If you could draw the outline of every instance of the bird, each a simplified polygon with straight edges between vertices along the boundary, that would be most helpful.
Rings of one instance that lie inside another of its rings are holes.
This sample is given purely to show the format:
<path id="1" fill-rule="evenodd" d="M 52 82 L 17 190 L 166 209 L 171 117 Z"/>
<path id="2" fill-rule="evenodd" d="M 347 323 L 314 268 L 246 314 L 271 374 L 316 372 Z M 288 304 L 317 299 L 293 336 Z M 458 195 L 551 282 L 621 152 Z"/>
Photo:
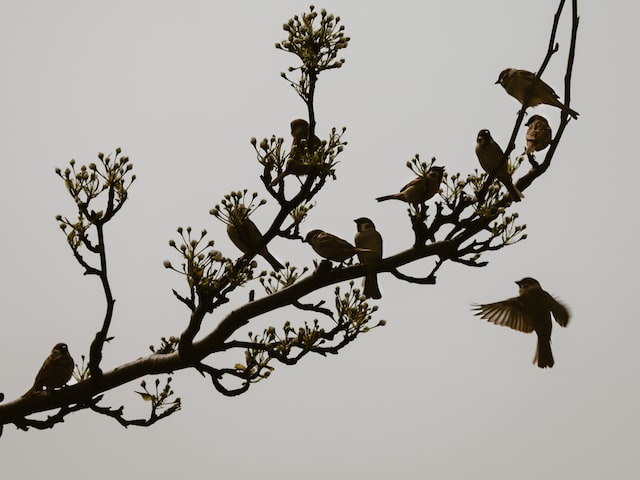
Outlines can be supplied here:
<path id="1" fill-rule="evenodd" d="M 412 205 L 417 210 L 420 204 L 425 202 L 438 193 L 444 172 L 444 166 L 432 166 L 425 176 L 418 176 L 402 187 L 399 193 L 382 196 L 375 199 L 379 202 L 395 199 L 403 201 Z"/>
<path id="2" fill-rule="evenodd" d="M 476 315 L 495 324 L 508 327 L 526 333 L 536 332 L 538 338 L 536 351 L 533 361 L 540 368 L 551 368 L 555 364 L 551 348 L 552 314 L 559 326 L 566 327 L 569 321 L 570 315 L 568 308 L 543 289 L 538 281 L 530 277 L 526 277 L 521 280 L 515 282 L 519 288 L 519 296 L 502 301 L 486 304 L 474 305 L 472 309 L 476 311 Z"/>
<path id="3" fill-rule="evenodd" d="M 544 150 L 551 143 L 552 137 L 552 131 L 547 119 L 539 115 L 533 115 L 525 125 L 528 126 L 526 134 L 526 147 L 524 153 L 528 155 L 538 151 Z"/>
<path id="4" fill-rule="evenodd" d="M 69 381 L 72 376 L 74 365 L 74 360 L 70 355 L 66 344 L 61 342 L 56 344 L 47 358 L 46 358 L 37 374 L 33 386 L 21 397 L 26 397 L 45 389 L 48 391 L 64 386 Z"/>
<path id="5" fill-rule="evenodd" d="M 367 252 L 372 253 L 371 249 L 355 247 L 347 241 L 324 231 L 318 229 L 314 229 L 307 233 L 304 242 L 309 243 L 315 252 L 322 257 L 329 260 L 341 263 L 349 259 L 357 253 Z"/>
<path id="6" fill-rule="evenodd" d="M 541 104 L 545 104 L 557 107 L 577 120 L 579 113 L 562 103 L 553 89 L 541 79 L 537 79 L 535 85 L 531 85 L 535 78 L 535 74 L 526 70 L 507 68 L 501 72 L 498 79 L 495 83 L 503 86 L 507 93 L 517 99 L 525 108 L 528 106 L 534 107 Z"/>
<path id="7" fill-rule="evenodd" d="M 290 174 L 298 176 L 309 174 L 310 165 L 308 159 L 308 155 L 313 153 L 321 146 L 321 141 L 315 134 L 311 140 L 310 145 L 308 145 L 309 125 L 307 121 L 303 119 L 295 119 L 290 124 L 292 137 L 293 137 L 290 154 L 289 158 L 285 164 L 285 168 L 275 179 L 270 182 L 269 186 L 273 186 L 277 184 Z"/>
<path id="8" fill-rule="evenodd" d="M 238 207 L 230 217 L 227 227 L 227 234 L 236 247 L 246 254 L 256 253 L 262 256 L 272 267 L 276 272 L 285 267 L 268 251 L 262 235 L 255 223 L 246 215 L 246 209 Z"/>
<path id="9" fill-rule="evenodd" d="M 358 257 L 362 265 L 374 265 L 380 261 L 382 257 L 383 241 L 381 235 L 376 229 L 374 224 L 369 218 L 363 217 L 353 220 L 357 225 L 357 231 L 354 239 L 355 247 L 371 250 L 368 252 L 358 252 Z M 368 298 L 379 299 L 382 297 L 379 288 L 376 272 L 374 268 L 368 268 L 364 281 L 363 293 Z"/>
<path id="10" fill-rule="evenodd" d="M 513 201 L 518 202 L 525 196 L 514 186 L 511 176 L 508 171 L 508 162 L 503 160 L 504 155 L 502 150 L 498 144 L 492 138 L 488 129 L 479 130 L 475 151 L 481 166 L 489 175 L 495 176 L 508 190 Z"/>

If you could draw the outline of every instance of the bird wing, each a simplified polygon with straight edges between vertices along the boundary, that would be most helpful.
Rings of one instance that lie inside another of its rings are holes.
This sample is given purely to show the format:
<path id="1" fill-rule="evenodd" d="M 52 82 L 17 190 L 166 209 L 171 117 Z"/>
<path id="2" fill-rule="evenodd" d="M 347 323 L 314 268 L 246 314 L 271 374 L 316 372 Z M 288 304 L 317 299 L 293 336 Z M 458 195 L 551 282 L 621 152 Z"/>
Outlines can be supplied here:
<path id="1" fill-rule="evenodd" d="M 405 185 L 400 189 L 400 193 L 406 190 L 411 187 L 418 185 L 425 180 L 424 177 L 418 176 Z"/>
<path id="2" fill-rule="evenodd" d="M 565 305 L 558 301 L 552 296 L 549 293 L 545 292 L 547 299 L 548 305 L 556 321 L 560 326 L 565 327 L 567 326 L 570 318 L 570 313 L 568 309 Z"/>
<path id="3" fill-rule="evenodd" d="M 555 91 L 545 82 L 541 79 L 538 79 L 534 88 L 534 93 L 536 88 L 540 88 L 550 95 L 554 98 L 559 98 Z M 519 70 L 514 74 L 518 76 L 523 80 L 530 84 L 535 78 L 535 74 L 531 72 L 524 70 Z"/>
<path id="4" fill-rule="evenodd" d="M 348 242 L 336 236 L 326 232 L 320 232 L 311 239 L 311 243 L 314 250 L 321 256 L 327 259 L 338 262 L 343 262 L 354 255 L 358 251 L 363 249 L 357 249 Z"/>
<path id="5" fill-rule="evenodd" d="M 495 324 L 508 327 L 521 332 L 530 333 L 533 331 L 533 325 L 527 316 L 525 307 L 518 297 L 514 297 L 503 301 L 486 304 L 477 304 L 472 307 L 472 310 L 476 311 L 475 315 L 479 316 L 484 319 Z"/>
<path id="6" fill-rule="evenodd" d="M 228 224 L 227 229 L 227 234 L 234 244 L 239 249 L 245 254 L 258 249 L 263 246 L 262 236 L 256 225 L 249 218 L 244 218 Z"/>
<path id="7" fill-rule="evenodd" d="M 519 69 L 512 72 L 512 75 L 519 77 L 521 82 L 527 82 L 529 83 L 534 80 L 535 76 L 535 74 L 527 70 L 526 70 Z"/>
<path id="8" fill-rule="evenodd" d="M 358 256 L 361 263 L 374 263 L 380 260 L 382 256 L 383 241 L 380 233 L 375 230 L 366 230 L 368 231 L 357 232 L 355 236 L 355 246 L 358 251 Z"/>
<path id="9" fill-rule="evenodd" d="M 326 232 L 322 232 L 316 236 L 316 241 L 319 247 L 334 249 L 346 249 L 355 250 L 355 247 L 348 242 L 336 236 Z"/>

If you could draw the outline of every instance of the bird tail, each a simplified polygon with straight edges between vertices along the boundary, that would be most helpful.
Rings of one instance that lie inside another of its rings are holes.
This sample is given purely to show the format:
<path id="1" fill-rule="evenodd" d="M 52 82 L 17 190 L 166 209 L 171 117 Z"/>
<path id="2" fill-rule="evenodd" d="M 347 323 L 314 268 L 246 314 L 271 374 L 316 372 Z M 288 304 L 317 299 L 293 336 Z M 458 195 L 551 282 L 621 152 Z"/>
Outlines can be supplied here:
<path id="1" fill-rule="evenodd" d="M 550 341 L 538 338 L 536 353 L 532 362 L 540 368 L 550 368 L 554 366 L 554 360 L 551 348 Z"/>
<path id="2" fill-rule="evenodd" d="M 364 284 L 363 292 L 366 298 L 379 299 L 382 297 L 379 287 L 376 273 L 374 272 L 366 274 L 363 282 Z"/>
<path id="3" fill-rule="evenodd" d="M 520 202 L 524 197 L 524 196 L 517 188 L 513 183 L 514 182 L 510 179 L 512 178 L 507 178 L 503 183 L 509 192 L 509 193 L 511 197 L 514 202 Z"/>
<path id="4" fill-rule="evenodd" d="M 579 113 L 574 110 L 570 108 L 565 106 L 564 109 L 564 111 L 570 115 L 574 120 L 577 120 Z"/>
<path id="5" fill-rule="evenodd" d="M 392 199 L 399 199 L 397 195 L 398 194 L 390 194 L 392 195 L 387 195 L 379 197 L 376 198 L 377 201 L 380 202 Z"/>
<path id="6" fill-rule="evenodd" d="M 572 117 L 573 119 L 577 120 L 579 113 L 567 106 L 559 99 L 554 97 L 555 98 L 549 99 L 552 101 L 547 102 L 545 101 L 544 103 L 555 106 L 559 108 L 565 113 L 566 113 Z"/>
<path id="7" fill-rule="evenodd" d="M 260 253 L 265 260 L 269 263 L 275 271 L 279 271 L 285 267 L 272 255 L 265 249 L 264 251 Z"/>
<path id="8" fill-rule="evenodd" d="M 36 385 L 34 384 L 28 391 L 23 394 L 21 398 L 26 398 L 31 396 L 36 390 Z"/>
<path id="9" fill-rule="evenodd" d="M 274 186 L 278 184 L 281 180 L 283 180 L 286 175 L 288 175 L 288 172 L 284 171 L 281 173 L 274 179 L 269 183 L 269 186 Z"/>

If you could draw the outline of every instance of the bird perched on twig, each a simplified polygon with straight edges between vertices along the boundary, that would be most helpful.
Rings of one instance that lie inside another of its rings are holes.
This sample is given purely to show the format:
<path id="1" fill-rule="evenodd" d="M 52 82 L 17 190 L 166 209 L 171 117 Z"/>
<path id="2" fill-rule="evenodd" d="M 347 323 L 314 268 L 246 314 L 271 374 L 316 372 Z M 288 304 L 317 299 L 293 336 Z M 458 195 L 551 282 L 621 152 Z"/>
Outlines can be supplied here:
<path id="1" fill-rule="evenodd" d="M 543 150 L 548 147 L 552 140 L 552 131 L 547 119 L 539 115 L 533 115 L 525 125 L 528 126 L 526 134 L 526 146 L 524 153 L 528 155 L 534 153 L 534 152 Z"/>
<path id="2" fill-rule="evenodd" d="M 48 391 L 64 386 L 69 381 L 72 376 L 74 365 L 74 360 L 69 354 L 67 345 L 64 343 L 57 343 L 53 348 L 49 356 L 46 358 L 37 374 L 33 385 L 22 397 L 26 397 L 45 389 Z"/>
<path id="3" fill-rule="evenodd" d="M 355 235 L 354 242 L 356 247 L 369 250 L 358 252 L 358 257 L 362 265 L 374 265 L 381 261 L 382 256 L 383 242 L 380 234 L 375 228 L 375 224 L 368 218 L 362 217 L 354 220 L 357 225 L 357 231 Z M 368 270 L 364 280 L 363 294 L 368 298 L 381 299 L 381 294 L 379 288 L 376 271 L 373 267 Z"/>
<path id="4" fill-rule="evenodd" d="M 382 196 L 375 199 L 379 202 L 394 199 L 403 201 L 412 205 L 417 211 L 420 204 L 424 203 L 438 193 L 444 172 L 444 166 L 432 166 L 428 171 L 425 176 L 418 176 L 403 187 L 399 193 Z"/>
<path id="5" fill-rule="evenodd" d="M 299 176 L 308 174 L 310 169 L 309 158 L 321 145 L 321 141 L 315 134 L 309 144 L 309 125 L 307 121 L 303 119 L 296 119 L 291 122 L 291 134 L 293 139 L 289 158 L 286 163 L 285 168 L 269 185 L 274 186 L 284 179 L 288 175 L 294 175 Z"/>
<path id="6" fill-rule="evenodd" d="M 227 227 L 227 234 L 236 247 L 240 249 L 245 254 L 256 253 L 262 256 L 272 267 L 276 271 L 285 267 L 268 251 L 262 235 L 258 228 L 241 207 L 238 208 L 230 218 Z"/>
<path id="7" fill-rule="evenodd" d="M 541 104 L 545 104 L 557 107 L 575 119 L 577 119 L 579 113 L 560 102 L 558 96 L 550 86 L 540 79 L 537 79 L 533 85 L 536 75 L 528 71 L 519 69 L 507 68 L 501 72 L 498 79 L 494 84 L 501 84 L 508 94 L 517 99 L 525 108 L 529 106 L 534 107 Z"/>
<path id="8" fill-rule="evenodd" d="M 570 314 L 567 308 L 548 293 L 542 289 L 538 281 L 529 276 L 515 283 L 519 286 L 519 296 L 498 302 L 473 306 L 473 310 L 477 311 L 476 315 L 495 324 L 509 327 L 516 330 L 527 333 L 536 332 L 538 338 L 536 352 L 533 363 L 542 368 L 553 367 L 554 363 L 551 347 L 552 314 L 559 326 L 566 327 L 569 320 Z"/>
<path id="9" fill-rule="evenodd" d="M 511 176 L 508 171 L 508 162 L 503 160 L 504 154 L 501 148 L 492 138 L 488 129 L 479 130 L 475 151 L 481 166 L 488 174 L 492 175 L 502 183 L 508 190 L 513 201 L 518 202 L 525 196 L 514 186 Z"/>
<path id="10" fill-rule="evenodd" d="M 304 241 L 310 244 L 313 249 L 317 254 L 326 259 L 341 263 L 349 259 L 357 253 L 366 252 L 372 253 L 370 249 L 364 248 L 359 248 L 355 247 L 348 242 L 336 236 L 318 229 L 308 232 Z"/>

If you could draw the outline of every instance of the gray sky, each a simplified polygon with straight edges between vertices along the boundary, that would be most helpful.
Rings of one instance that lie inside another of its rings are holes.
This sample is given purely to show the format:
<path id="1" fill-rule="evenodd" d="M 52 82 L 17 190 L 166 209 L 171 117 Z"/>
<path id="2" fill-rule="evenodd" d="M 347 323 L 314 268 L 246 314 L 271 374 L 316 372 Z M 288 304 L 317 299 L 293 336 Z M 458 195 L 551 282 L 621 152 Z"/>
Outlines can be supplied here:
<path id="1" fill-rule="evenodd" d="M 0 462 L 6 478 L 171 478 L 189 471 L 189 478 L 431 478 L 446 479 L 633 478 L 640 473 L 636 457 L 640 422 L 637 348 L 640 326 L 632 309 L 637 293 L 638 254 L 631 243 L 638 233 L 635 189 L 640 171 L 633 152 L 637 85 L 638 6 L 605 6 L 603 2 L 583 2 L 571 104 L 582 116 L 569 126 L 549 172 L 532 185 L 518 209 L 530 239 L 484 258 L 492 263 L 481 270 L 447 264 L 439 273 L 437 286 L 408 285 L 382 274 L 379 317 L 389 322 L 331 358 L 308 358 L 295 367 L 276 366 L 275 374 L 239 398 L 223 398 L 195 372 L 174 375 L 174 388 L 183 399 L 183 411 L 149 429 L 124 429 L 110 419 L 85 412 L 74 414 L 51 431 L 25 433 L 8 426 L 0 440 Z M 131 159 L 138 177 L 124 211 L 107 229 L 111 279 L 117 303 L 112 332 L 117 339 L 105 348 L 105 369 L 147 354 L 160 337 L 180 333 L 189 314 L 174 298 L 170 288 L 184 289 L 181 278 L 161 267 L 164 259 L 176 260 L 167 243 L 179 225 L 208 230 L 226 255 L 237 256 L 220 223 L 207 213 L 230 190 L 244 187 L 262 192 L 250 137 L 287 136 L 289 120 L 305 115 L 304 105 L 278 74 L 296 59 L 272 47 L 285 37 L 281 23 L 308 8 L 305 2 L 42 2 L 3 1 L 0 5 L 0 90 L 2 259 L 3 370 L 1 390 L 9 401 L 25 391 L 54 343 L 65 340 L 78 362 L 102 321 L 104 302 L 97 280 L 82 276 L 53 217 L 58 213 L 73 215 L 73 206 L 54 170 L 72 158 L 87 164 L 120 146 Z M 477 131 L 487 127 L 502 146 L 507 142 L 519 104 L 493 83 L 505 66 L 536 70 L 544 55 L 556 2 L 532 2 L 491 0 L 456 2 L 394 2 L 393 7 L 332 1 L 315 4 L 341 16 L 351 39 L 344 68 L 321 75 L 317 100 L 318 134 L 325 138 L 332 127 L 347 126 L 348 147 L 339 158 L 338 181 L 327 184 L 305 228 L 323 228 L 350 240 L 357 216 L 371 216 L 384 238 L 387 255 L 410 246 L 411 233 L 403 204 L 377 204 L 373 197 L 397 191 L 412 175 L 403 165 L 416 153 L 465 174 L 478 166 L 473 150 Z M 531 365 L 536 339 L 473 317 L 468 304 L 503 299 L 518 293 L 514 281 L 530 275 L 570 306 L 573 317 L 567 329 L 553 328 L 554 369 L 543 371 Z M 124 403 L 130 418 L 147 414 L 133 383 L 106 395 L 113 407 Z M 279 241 L 270 248 L 277 257 L 310 266 L 314 257 L 307 246 Z M 561 92 L 569 25 L 564 20 L 560 49 L 544 78 Z M 293 310 L 255 321 L 253 332 L 300 317 Z M 539 106 L 536 110 L 558 125 L 557 109 Z M 254 219 L 263 227 L 269 221 L 270 203 Z M 204 327 L 210 330 L 218 319 L 208 318 Z M 245 301 L 249 287 L 234 298 Z"/>

